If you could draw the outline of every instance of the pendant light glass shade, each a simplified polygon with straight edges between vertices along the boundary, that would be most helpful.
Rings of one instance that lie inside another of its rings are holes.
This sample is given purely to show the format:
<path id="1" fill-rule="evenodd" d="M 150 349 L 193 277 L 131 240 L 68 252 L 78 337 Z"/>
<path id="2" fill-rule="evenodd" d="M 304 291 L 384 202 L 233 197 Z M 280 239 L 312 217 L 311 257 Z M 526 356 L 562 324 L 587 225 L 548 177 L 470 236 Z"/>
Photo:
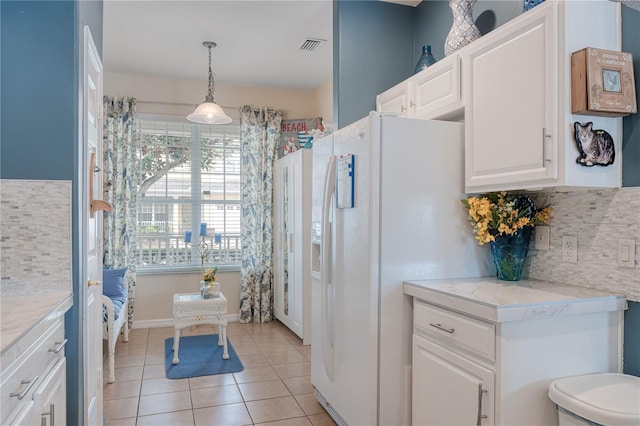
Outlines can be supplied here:
<path id="1" fill-rule="evenodd" d="M 211 65 L 211 48 L 216 46 L 216 42 L 203 41 L 203 46 L 207 47 L 209 51 L 209 70 L 208 93 L 205 99 L 205 101 L 198 106 L 193 113 L 189 114 L 186 118 L 190 121 L 201 124 L 226 124 L 232 121 L 230 117 L 226 115 L 222 108 L 214 102 L 213 94 L 215 85 Z"/>
<path id="2" fill-rule="evenodd" d="M 228 124 L 233 120 L 224 113 L 223 109 L 211 99 L 210 101 L 206 100 L 197 107 L 194 112 L 193 112 L 187 116 L 188 120 L 196 123 L 205 124 Z"/>

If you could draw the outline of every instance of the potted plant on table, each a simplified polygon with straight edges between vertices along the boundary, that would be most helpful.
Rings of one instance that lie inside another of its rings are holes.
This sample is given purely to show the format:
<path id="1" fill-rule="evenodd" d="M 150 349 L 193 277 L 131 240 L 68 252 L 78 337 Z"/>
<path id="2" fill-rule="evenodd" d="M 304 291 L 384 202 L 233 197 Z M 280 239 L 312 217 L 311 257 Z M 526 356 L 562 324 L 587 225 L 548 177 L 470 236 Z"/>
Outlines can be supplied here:
<path id="1" fill-rule="evenodd" d="M 215 268 L 208 269 L 202 273 L 202 279 L 200 283 L 201 295 L 205 299 L 219 297 L 220 287 L 220 283 L 216 281 L 216 275 L 218 268 L 214 267 Z"/>
<path id="2" fill-rule="evenodd" d="M 520 280 L 527 254 L 531 235 L 531 230 L 534 226 L 549 223 L 551 208 L 547 207 L 537 209 L 534 202 L 526 195 L 503 191 L 489 193 L 478 196 L 471 196 L 466 199 L 461 200 L 468 211 L 469 219 L 473 229 L 476 239 L 481 246 L 490 242 L 499 280 L 516 281 Z"/>

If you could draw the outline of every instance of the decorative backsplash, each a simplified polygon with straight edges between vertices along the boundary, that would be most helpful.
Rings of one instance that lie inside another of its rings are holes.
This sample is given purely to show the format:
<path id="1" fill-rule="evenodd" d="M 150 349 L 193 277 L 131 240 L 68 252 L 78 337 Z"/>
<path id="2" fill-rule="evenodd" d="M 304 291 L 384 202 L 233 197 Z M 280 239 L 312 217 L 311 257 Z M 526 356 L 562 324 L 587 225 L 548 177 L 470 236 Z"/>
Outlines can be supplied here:
<path id="1" fill-rule="evenodd" d="M 12 180 L 2 179 L 0 183 L 0 246 L 1 296 L 22 296 L 36 292 L 41 295 L 50 293 L 71 292 L 72 280 L 71 229 L 71 181 L 48 181 Z"/>
<path id="2" fill-rule="evenodd" d="M 562 192 L 555 190 L 546 190 L 537 193 L 536 198 L 553 208 L 550 225 L 550 251 L 530 250 L 529 277 L 624 294 L 629 300 L 640 301 L 640 186 L 620 189 L 605 189 L 573 190 L 569 192 Z M 617 266 L 618 239 L 634 239 L 636 244 L 634 269 Z M 578 263 L 563 262 L 561 254 L 561 236 L 578 236 Z"/>

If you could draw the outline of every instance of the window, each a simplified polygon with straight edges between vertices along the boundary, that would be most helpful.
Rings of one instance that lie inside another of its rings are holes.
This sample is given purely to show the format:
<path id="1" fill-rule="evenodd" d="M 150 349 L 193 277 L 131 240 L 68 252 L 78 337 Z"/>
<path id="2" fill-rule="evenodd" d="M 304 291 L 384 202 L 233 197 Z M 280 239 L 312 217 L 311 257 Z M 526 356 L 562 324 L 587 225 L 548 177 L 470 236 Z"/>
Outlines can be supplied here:
<path id="1" fill-rule="evenodd" d="M 165 117 L 151 116 L 142 116 L 137 123 L 140 140 L 138 154 L 140 169 L 137 209 L 137 259 L 140 270 L 153 269 L 200 267 L 203 254 L 205 265 L 239 265 L 241 244 L 240 239 L 240 155 L 239 126 L 236 122 L 225 125 L 199 125 Z M 189 243 L 185 237 L 189 231 L 194 236 Z M 200 237 L 201 225 L 206 231 L 206 236 Z"/>

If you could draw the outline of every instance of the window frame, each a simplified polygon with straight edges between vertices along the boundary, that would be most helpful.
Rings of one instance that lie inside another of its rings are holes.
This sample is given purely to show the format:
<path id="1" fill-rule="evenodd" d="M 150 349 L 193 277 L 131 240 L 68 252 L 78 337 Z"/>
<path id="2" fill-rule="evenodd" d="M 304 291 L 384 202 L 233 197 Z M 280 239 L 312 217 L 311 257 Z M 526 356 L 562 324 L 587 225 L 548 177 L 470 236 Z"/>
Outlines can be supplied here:
<path id="1" fill-rule="evenodd" d="M 150 113 L 138 113 L 135 120 L 148 121 L 154 121 L 164 123 L 175 123 L 191 125 L 191 172 L 190 176 L 191 190 L 190 194 L 191 202 L 183 203 L 191 206 L 192 235 L 198 235 L 202 206 L 208 204 L 217 204 L 224 205 L 226 210 L 229 205 L 237 205 L 239 211 L 241 204 L 240 198 L 236 203 L 225 200 L 221 203 L 206 202 L 202 197 L 201 182 L 202 177 L 201 164 L 201 142 L 203 133 L 202 128 L 208 126 L 190 122 L 185 117 L 174 115 Z M 137 264 L 137 274 L 142 275 L 184 274 L 201 273 L 201 267 L 198 256 L 194 255 L 195 247 L 192 251 L 192 260 L 191 264 L 145 265 Z M 241 266 L 241 259 L 236 262 L 222 263 L 217 264 L 212 262 L 203 264 L 205 269 L 217 266 L 219 272 L 232 271 L 239 271 Z M 240 135 L 240 124 L 238 119 L 234 119 L 230 123 L 223 126 L 237 126 L 237 134 Z M 138 205 L 136 205 L 136 241 L 138 237 Z M 226 194 L 227 177 L 224 173 L 224 194 Z M 140 124 L 136 123 L 136 131 L 140 131 Z M 242 169 L 240 166 L 239 175 L 241 180 Z M 136 252 L 136 262 L 140 259 Z M 140 136 L 140 144 L 142 144 L 142 133 Z M 240 230 L 242 221 L 240 220 Z M 152 207 L 154 204 L 149 203 Z"/>

